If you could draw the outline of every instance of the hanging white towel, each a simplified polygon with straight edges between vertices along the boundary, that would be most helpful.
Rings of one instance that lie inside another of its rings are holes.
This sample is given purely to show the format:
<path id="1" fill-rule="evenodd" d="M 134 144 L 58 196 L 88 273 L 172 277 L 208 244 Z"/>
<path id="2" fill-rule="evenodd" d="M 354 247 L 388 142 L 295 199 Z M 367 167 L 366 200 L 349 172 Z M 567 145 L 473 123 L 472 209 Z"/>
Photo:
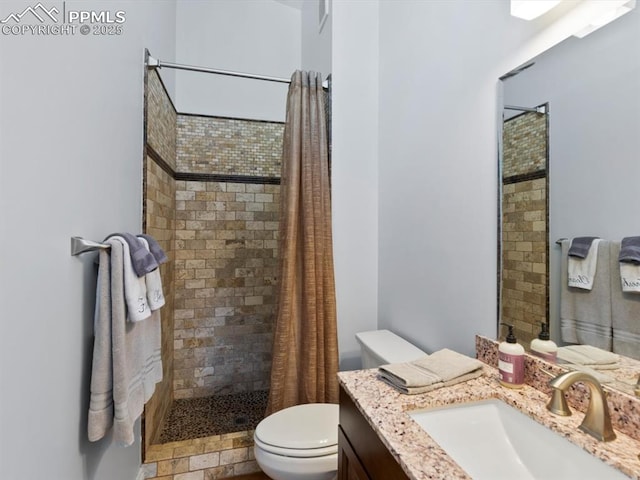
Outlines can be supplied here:
<path id="1" fill-rule="evenodd" d="M 602 239 L 594 239 L 587 255 L 584 259 L 578 257 L 568 256 L 568 286 L 588 290 L 592 290 L 594 279 L 596 274 L 598 258 L 598 246 Z"/>
<path id="2" fill-rule="evenodd" d="M 117 236 L 110 236 L 109 240 L 114 239 L 121 243 L 123 248 L 124 286 L 124 291 L 127 308 L 127 317 L 130 322 L 137 322 L 146 319 L 152 314 L 148 304 L 145 277 L 138 277 L 133 267 L 131 259 L 129 245 L 123 237 Z"/>
<path id="3" fill-rule="evenodd" d="M 162 281 L 161 279 L 160 268 L 158 268 L 149 273 L 144 276 L 146 286 L 147 302 L 151 311 L 159 310 L 165 303 L 165 298 L 163 294 Z M 148 241 L 143 237 L 137 237 L 147 250 L 150 250 Z"/>

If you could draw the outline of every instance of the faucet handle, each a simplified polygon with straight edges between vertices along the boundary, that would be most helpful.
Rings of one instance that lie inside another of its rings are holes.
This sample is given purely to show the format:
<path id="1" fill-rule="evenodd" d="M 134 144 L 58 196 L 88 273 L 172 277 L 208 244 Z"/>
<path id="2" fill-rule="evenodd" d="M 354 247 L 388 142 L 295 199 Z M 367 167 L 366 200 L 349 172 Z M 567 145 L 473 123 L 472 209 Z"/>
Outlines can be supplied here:
<path id="1" fill-rule="evenodd" d="M 553 413 L 562 416 L 570 416 L 572 413 L 567 403 L 564 393 L 561 389 L 553 388 L 551 398 L 547 405 L 547 409 Z"/>

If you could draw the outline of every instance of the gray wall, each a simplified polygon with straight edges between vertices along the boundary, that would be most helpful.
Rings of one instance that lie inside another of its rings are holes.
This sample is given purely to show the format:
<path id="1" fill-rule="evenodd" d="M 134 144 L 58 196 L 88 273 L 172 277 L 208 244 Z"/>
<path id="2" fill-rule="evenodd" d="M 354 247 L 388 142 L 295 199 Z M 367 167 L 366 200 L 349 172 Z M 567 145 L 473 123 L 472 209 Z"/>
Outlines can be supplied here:
<path id="1" fill-rule="evenodd" d="M 421 2 L 380 2 L 379 151 L 379 326 L 396 331 L 429 352 L 445 347 L 473 355 L 475 334 L 494 336 L 496 331 L 497 152 L 496 113 L 497 79 L 542 27 L 540 23 L 529 24 L 509 16 L 508 1 L 473 2 L 460 0 Z"/>
<path id="2" fill-rule="evenodd" d="M 143 53 L 145 46 L 162 58 L 173 59 L 175 39 L 175 5 L 174 1 L 105 2 L 66 2 L 66 9 L 123 10 L 127 13 L 122 35 L 103 37 L 93 35 L 60 37 L 3 35 L 0 41 L 0 211 L 2 230 L 0 237 L 0 318 L 3 324 L 0 339 L 0 474 L 6 480 L 33 480 L 43 478 L 58 480 L 129 480 L 135 478 L 140 464 L 140 441 L 127 448 L 111 445 L 109 438 L 91 445 L 86 438 L 95 279 L 94 255 L 74 258 L 69 255 L 70 236 L 78 235 L 98 241 L 112 231 L 141 231 L 143 80 Z M 12 1 L 0 3 L 0 18 L 23 10 L 34 2 Z"/>
<path id="3" fill-rule="evenodd" d="M 559 310 L 560 248 L 554 243 L 558 238 L 588 235 L 595 235 L 611 240 L 619 240 L 624 236 L 639 235 L 637 205 L 638 179 L 640 175 L 640 134 L 640 96 L 637 89 L 640 84 L 640 11 L 636 9 L 619 19 L 582 39 L 571 37 L 536 59 L 536 65 L 504 83 L 505 104 L 533 106 L 549 101 L 550 106 L 549 131 L 550 273 L 550 319 L 555 338 L 559 338 Z"/>

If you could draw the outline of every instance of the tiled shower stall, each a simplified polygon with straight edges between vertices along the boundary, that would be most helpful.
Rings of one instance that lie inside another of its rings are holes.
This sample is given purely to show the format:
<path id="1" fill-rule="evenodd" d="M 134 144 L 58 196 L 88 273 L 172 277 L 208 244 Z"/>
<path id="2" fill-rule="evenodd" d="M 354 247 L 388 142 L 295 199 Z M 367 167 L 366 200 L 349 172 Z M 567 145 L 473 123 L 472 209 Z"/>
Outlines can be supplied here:
<path id="1" fill-rule="evenodd" d="M 548 319 L 548 257 L 548 231 L 547 118 L 546 114 L 527 112 L 505 121 L 503 127 L 502 198 L 502 256 L 501 321 L 514 326 L 516 337 L 527 344 L 536 337 L 540 329 L 540 324 Z"/>
<path id="2" fill-rule="evenodd" d="M 177 113 L 157 72 L 150 70 L 147 74 L 145 108 L 146 134 L 145 177 L 144 181 L 145 231 L 158 239 L 170 258 L 161 268 L 167 304 L 162 310 L 164 380 L 145 409 L 144 422 L 145 461 L 153 479 L 222 478 L 259 470 L 252 456 L 252 430 L 264 414 L 269 383 L 275 300 L 280 191 L 279 180 L 284 125 L 278 122 L 256 121 Z"/>

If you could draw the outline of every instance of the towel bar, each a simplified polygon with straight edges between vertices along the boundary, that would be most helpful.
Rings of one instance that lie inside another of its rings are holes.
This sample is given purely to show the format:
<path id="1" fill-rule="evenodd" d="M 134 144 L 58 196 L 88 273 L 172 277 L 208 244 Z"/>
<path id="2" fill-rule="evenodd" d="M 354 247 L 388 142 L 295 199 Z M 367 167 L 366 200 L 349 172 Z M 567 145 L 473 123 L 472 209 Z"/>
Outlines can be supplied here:
<path id="1" fill-rule="evenodd" d="M 86 252 L 94 251 L 100 249 L 109 249 L 110 245 L 87 240 L 81 237 L 71 237 L 71 255 L 76 256 Z"/>

